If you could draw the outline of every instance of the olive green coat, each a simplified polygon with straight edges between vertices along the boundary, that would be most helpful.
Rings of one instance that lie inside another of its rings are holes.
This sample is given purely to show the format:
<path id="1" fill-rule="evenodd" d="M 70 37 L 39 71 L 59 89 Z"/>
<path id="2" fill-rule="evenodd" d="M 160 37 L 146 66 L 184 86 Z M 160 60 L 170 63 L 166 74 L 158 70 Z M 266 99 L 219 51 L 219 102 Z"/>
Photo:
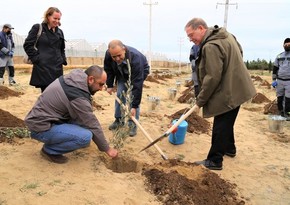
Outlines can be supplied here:
<path id="1" fill-rule="evenodd" d="M 211 117 L 219 115 L 229 111 L 239 106 L 253 97 L 256 93 L 256 91 L 248 71 L 243 61 L 242 52 L 242 48 L 233 35 L 229 33 L 223 28 L 219 28 L 217 26 L 208 29 L 200 46 L 200 52 L 197 61 L 197 73 L 199 81 L 199 85 L 201 85 L 201 89 L 196 101 L 196 103 L 199 107 L 203 107 L 203 117 Z"/>

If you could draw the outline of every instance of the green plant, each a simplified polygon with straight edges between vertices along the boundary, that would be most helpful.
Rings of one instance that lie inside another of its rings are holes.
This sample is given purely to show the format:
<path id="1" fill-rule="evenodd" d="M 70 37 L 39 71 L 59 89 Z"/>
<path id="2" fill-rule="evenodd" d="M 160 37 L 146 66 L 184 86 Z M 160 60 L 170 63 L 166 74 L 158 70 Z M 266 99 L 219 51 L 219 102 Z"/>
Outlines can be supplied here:
<path id="1" fill-rule="evenodd" d="M 123 147 L 125 141 L 128 136 L 129 132 L 128 120 L 131 119 L 131 105 L 133 97 L 132 94 L 132 90 L 133 86 L 131 84 L 131 68 L 129 60 L 127 59 L 128 72 L 129 74 L 128 81 L 126 82 L 127 92 L 123 91 L 122 94 L 126 101 L 125 105 L 121 102 L 118 103 L 122 103 L 121 106 L 122 119 L 121 120 L 124 124 L 125 125 L 120 127 L 114 131 L 113 138 L 111 139 L 111 143 L 112 143 L 114 148 L 119 149 Z"/>
<path id="2" fill-rule="evenodd" d="M 26 128 L 18 127 L 2 127 L 4 128 L 0 128 L 0 137 L 3 137 L 9 139 L 7 140 L 11 140 L 15 137 L 24 138 L 30 137 L 30 131 L 25 127 Z"/>
<path id="3" fill-rule="evenodd" d="M 30 189 L 35 189 L 39 186 L 38 183 L 29 183 L 31 184 L 27 184 L 25 185 L 21 188 L 20 189 L 21 192 L 23 192 Z"/>

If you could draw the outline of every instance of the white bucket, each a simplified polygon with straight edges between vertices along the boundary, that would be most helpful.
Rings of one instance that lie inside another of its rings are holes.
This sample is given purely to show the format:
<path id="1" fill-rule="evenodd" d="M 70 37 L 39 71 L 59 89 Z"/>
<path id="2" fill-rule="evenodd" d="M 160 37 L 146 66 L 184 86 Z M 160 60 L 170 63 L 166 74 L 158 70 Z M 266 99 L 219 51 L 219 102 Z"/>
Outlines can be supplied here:
<path id="1" fill-rule="evenodd" d="M 283 132 L 283 128 L 286 120 L 286 118 L 279 115 L 270 115 L 268 116 L 268 120 L 269 128 L 270 132 L 277 133 L 281 133 Z"/>
<path id="2" fill-rule="evenodd" d="M 174 100 L 176 96 L 177 92 L 177 89 L 175 88 L 169 88 L 168 91 L 168 97 L 170 100 Z"/>
<path id="3" fill-rule="evenodd" d="M 151 96 L 149 97 L 148 98 L 148 111 L 152 111 L 156 110 L 157 107 L 160 103 L 160 98 L 158 97 Z"/>

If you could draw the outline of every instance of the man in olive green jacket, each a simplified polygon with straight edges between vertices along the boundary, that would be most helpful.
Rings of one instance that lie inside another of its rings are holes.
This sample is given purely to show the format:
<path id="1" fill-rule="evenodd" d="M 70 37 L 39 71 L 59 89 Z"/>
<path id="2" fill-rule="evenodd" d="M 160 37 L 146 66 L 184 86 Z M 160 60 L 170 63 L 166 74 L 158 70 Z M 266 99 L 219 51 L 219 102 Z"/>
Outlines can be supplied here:
<path id="1" fill-rule="evenodd" d="M 212 136 L 212 144 L 206 160 L 201 161 L 196 163 L 201 164 L 210 169 L 217 170 L 222 170 L 222 163 L 224 155 L 235 157 L 236 153 L 234 134 L 234 124 L 241 104 L 252 98 L 256 93 L 255 89 L 247 69 L 243 61 L 242 53 L 242 49 L 235 37 L 224 29 L 217 26 L 209 28 L 204 20 L 199 18 L 195 18 L 186 23 L 185 30 L 189 39 L 195 44 L 200 46 L 200 50 L 198 58 L 196 62 L 197 72 L 200 88 L 200 92 L 196 99 L 195 112 L 198 113 L 199 109 L 203 106 L 203 117 L 214 117 Z"/>

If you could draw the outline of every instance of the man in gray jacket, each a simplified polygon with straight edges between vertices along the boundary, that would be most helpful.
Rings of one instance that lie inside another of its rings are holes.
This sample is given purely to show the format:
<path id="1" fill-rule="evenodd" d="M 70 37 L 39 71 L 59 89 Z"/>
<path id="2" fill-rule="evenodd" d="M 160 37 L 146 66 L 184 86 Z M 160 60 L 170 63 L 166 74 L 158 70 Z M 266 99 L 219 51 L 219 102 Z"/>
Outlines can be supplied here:
<path id="1" fill-rule="evenodd" d="M 102 90 L 103 86 L 106 82 L 107 76 L 105 71 L 99 67 L 94 65 L 83 71 L 79 69 L 72 70 L 69 74 L 62 76 L 49 85 L 46 90 L 42 93 L 33 107 L 26 117 L 25 122 L 31 132 L 31 137 L 44 143 L 43 147 L 40 154 L 50 161 L 57 163 L 65 163 L 69 160 L 63 154 L 76 150 L 80 148 L 87 147 L 92 139 L 100 151 L 106 152 L 107 155 L 113 158 L 117 156 L 118 152 L 114 149 L 109 147 L 99 122 L 92 110 L 91 95 L 94 95 L 97 91 Z"/>
<path id="2" fill-rule="evenodd" d="M 234 124 L 239 111 L 240 105 L 253 97 L 256 92 L 248 71 L 243 61 L 242 52 L 242 48 L 233 35 L 228 32 L 223 28 L 217 26 L 209 28 L 204 20 L 199 18 L 195 18 L 186 23 L 185 30 L 189 39 L 195 44 L 200 46 L 199 54 L 196 62 L 198 79 L 200 87 L 200 91 L 194 106 L 194 111 L 198 112 L 201 107 L 203 107 L 203 117 L 214 117 L 212 136 L 212 142 L 210 150 L 206 159 L 196 163 L 201 164 L 210 169 L 217 170 L 222 170 L 223 155 L 235 157 L 236 151 L 234 132 Z"/>

